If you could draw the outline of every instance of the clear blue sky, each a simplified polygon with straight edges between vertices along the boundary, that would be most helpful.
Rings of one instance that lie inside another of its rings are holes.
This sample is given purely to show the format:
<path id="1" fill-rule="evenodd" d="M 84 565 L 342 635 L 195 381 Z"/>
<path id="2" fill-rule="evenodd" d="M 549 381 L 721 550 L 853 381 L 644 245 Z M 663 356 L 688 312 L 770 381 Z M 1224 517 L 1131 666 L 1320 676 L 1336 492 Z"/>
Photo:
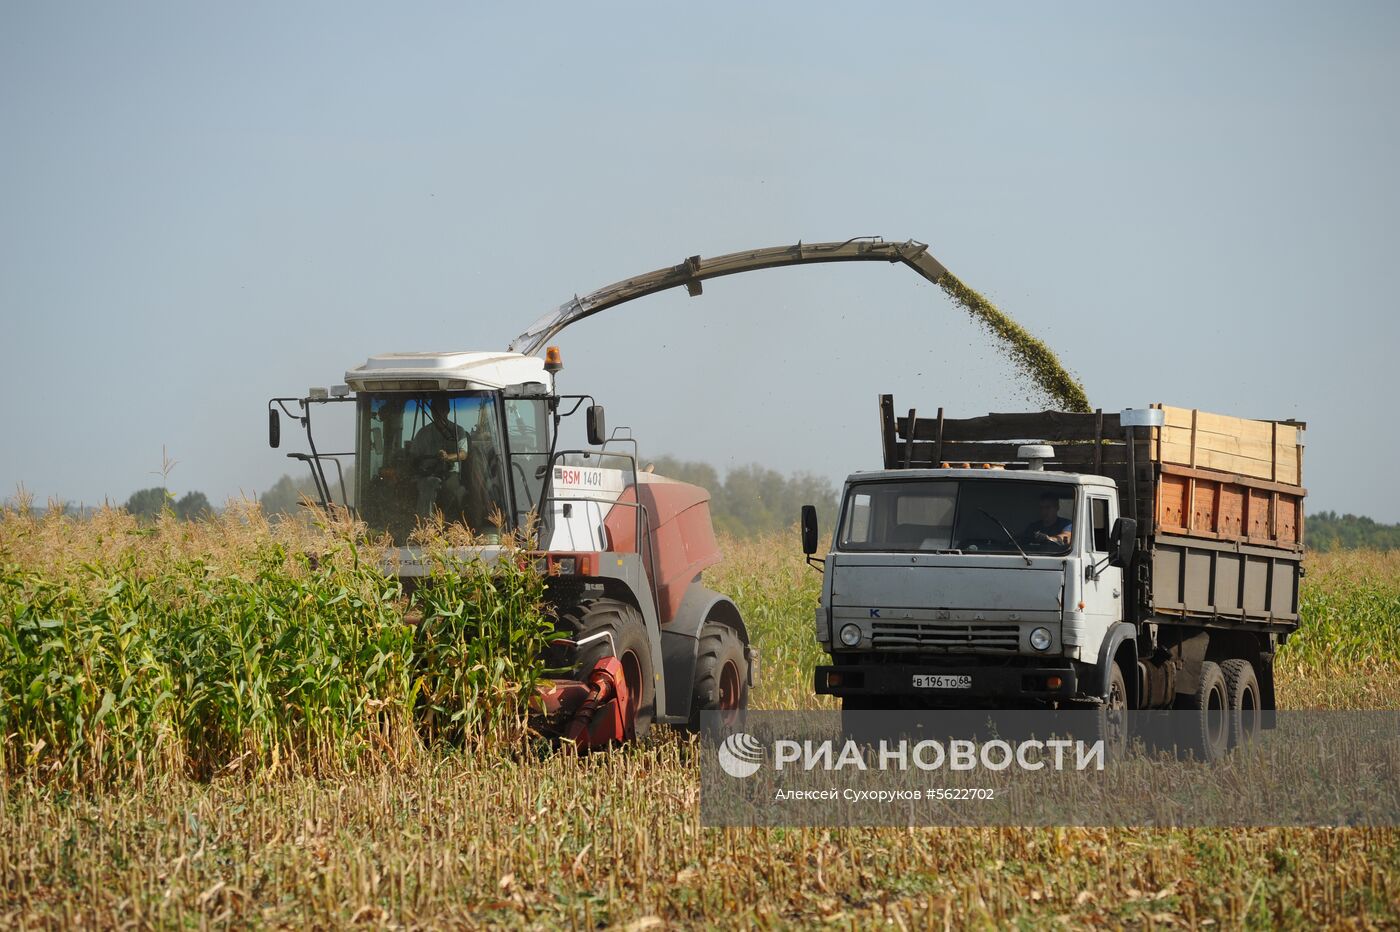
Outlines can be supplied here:
<path id="1" fill-rule="evenodd" d="M 30 3 L 0 5 L 0 384 L 8 415 L 0 455 L 0 490 L 94 502 L 155 483 L 163 443 L 177 463 L 170 485 L 223 497 L 263 489 L 296 466 L 265 446 L 265 398 L 334 382 L 371 352 L 411 349 L 496 349 L 567 296 L 698 253 L 871 234 L 924 239 L 947 265 L 1052 345 L 1106 410 L 1158 401 L 1249 416 L 1307 419 L 1309 505 L 1400 521 L 1396 265 L 1400 208 L 1400 4 L 907 4 L 515 5 L 471 11 L 465 5 Z M 899 267 L 861 265 L 777 271 L 711 282 L 698 300 L 671 293 L 617 309 L 565 332 L 563 389 L 594 393 L 651 453 L 837 475 L 878 462 L 876 396 L 960 415 L 1027 408 L 1027 392 L 989 342 L 936 289 Z"/>

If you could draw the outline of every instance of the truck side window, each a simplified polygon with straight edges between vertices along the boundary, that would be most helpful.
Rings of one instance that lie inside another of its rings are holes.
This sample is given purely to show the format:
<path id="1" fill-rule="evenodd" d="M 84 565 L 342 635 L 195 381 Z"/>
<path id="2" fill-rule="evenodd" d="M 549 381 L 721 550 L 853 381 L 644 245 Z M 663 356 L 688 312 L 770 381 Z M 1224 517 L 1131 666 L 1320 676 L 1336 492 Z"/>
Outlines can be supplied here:
<path id="1" fill-rule="evenodd" d="M 846 535 L 846 541 L 853 543 L 866 543 L 870 542 L 871 522 L 871 495 L 867 493 L 856 493 L 852 498 L 848 521 L 849 525 Z"/>
<path id="2" fill-rule="evenodd" d="M 1108 502 L 1107 498 L 1090 497 L 1091 519 L 1093 535 L 1093 551 L 1101 553 L 1107 553 L 1109 549 Z"/>

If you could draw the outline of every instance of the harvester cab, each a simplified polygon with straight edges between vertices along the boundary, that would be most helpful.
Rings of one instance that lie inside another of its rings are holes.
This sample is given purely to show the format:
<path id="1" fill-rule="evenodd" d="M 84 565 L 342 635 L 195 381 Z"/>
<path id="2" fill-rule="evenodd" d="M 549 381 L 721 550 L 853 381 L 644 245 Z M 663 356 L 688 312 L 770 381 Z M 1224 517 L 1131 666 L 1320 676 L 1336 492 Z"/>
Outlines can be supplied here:
<path id="1" fill-rule="evenodd" d="M 410 589 L 435 567 L 418 541 L 420 528 L 450 528 L 447 540 L 471 540 L 448 551 L 462 558 L 497 559 L 514 537 L 532 542 L 538 566 L 547 573 L 546 597 L 567 637 L 558 664 L 575 672 L 542 691 L 537 706 L 539 728 L 584 746 L 599 746 L 644 734 L 653 721 L 697 727 L 701 710 L 714 709 L 736 717 L 756 679 L 757 656 L 735 603 L 701 584 L 701 573 L 720 559 L 705 490 L 637 469 L 637 444 L 622 430 L 607 435 L 605 413 L 590 395 L 559 395 L 554 382 L 563 364 L 557 349 L 549 346 L 543 358 L 512 352 L 404 353 L 377 355 L 345 373 L 344 385 L 269 402 L 269 443 L 280 446 L 282 416 L 295 418 L 305 430 L 308 452 L 287 454 L 309 465 L 320 504 L 345 508 L 390 543 L 385 566 Z M 312 434 L 312 411 L 340 402 L 354 405 L 354 452 L 321 453 Z M 563 449 L 559 445 L 560 422 L 580 412 L 584 415 L 589 448 Z"/>

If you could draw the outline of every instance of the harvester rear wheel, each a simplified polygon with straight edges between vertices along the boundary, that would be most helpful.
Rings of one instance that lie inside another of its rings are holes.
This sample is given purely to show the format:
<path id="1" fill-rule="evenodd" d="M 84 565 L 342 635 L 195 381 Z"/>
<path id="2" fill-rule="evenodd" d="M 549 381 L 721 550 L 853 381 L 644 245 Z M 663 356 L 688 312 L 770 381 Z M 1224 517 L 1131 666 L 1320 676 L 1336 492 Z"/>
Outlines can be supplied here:
<path id="1" fill-rule="evenodd" d="M 748 665 L 742 640 L 735 629 L 727 625 L 710 622 L 702 628 L 695 671 L 690 724 L 691 730 L 699 730 L 701 712 L 718 710 L 725 725 L 733 725 L 740 719 L 748 704 Z"/>
<path id="2" fill-rule="evenodd" d="M 600 598 L 581 603 L 576 608 L 560 613 L 561 626 L 570 631 L 573 641 L 582 642 L 575 655 L 574 676 L 584 680 L 599 660 L 615 654 L 621 663 L 629 695 L 626 713 L 634 723 L 634 734 L 638 739 L 647 735 L 655 715 L 655 682 L 650 643 L 642 616 L 634 606 L 616 599 Z"/>

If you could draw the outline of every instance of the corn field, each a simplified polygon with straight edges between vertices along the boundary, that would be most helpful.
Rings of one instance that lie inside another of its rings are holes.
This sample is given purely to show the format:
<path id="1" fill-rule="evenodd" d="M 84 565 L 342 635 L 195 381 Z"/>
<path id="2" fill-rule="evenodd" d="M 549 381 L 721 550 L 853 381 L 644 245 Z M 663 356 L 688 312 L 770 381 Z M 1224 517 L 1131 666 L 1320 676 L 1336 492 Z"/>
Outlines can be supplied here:
<path id="1" fill-rule="evenodd" d="M 374 548 L 353 525 L 268 524 L 255 508 L 234 508 L 216 520 L 142 525 L 114 511 L 84 521 L 15 509 L 0 519 L 0 926 L 26 927 L 342 926 L 347 925 L 585 927 L 719 926 L 958 927 L 1392 927 L 1400 922 L 1400 833 L 1393 830 L 901 829 L 709 830 L 698 825 L 698 766 L 691 738 L 662 728 L 637 747 L 581 758 L 551 752 L 524 729 L 525 702 L 542 676 L 553 624 L 540 607 L 542 582 L 529 561 L 510 556 L 489 566 L 437 560 L 433 574 L 410 595 L 378 571 Z M 1279 656 L 1280 704 L 1295 708 L 1400 708 L 1400 554 L 1337 553 L 1311 559 L 1303 595 L 1306 623 Z M 816 708 L 809 677 L 820 656 L 811 631 L 820 576 L 802 563 L 794 534 L 723 543 L 728 560 L 707 574 L 707 584 L 735 597 L 764 656 L 764 680 L 752 699 L 757 708 Z"/>
<path id="2" fill-rule="evenodd" d="M 432 574 L 409 596 L 363 552 L 353 527 L 329 528 L 316 537 L 288 538 L 304 528 L 263 525 L 255 511 L 192 527 L 173 520 L 145 529 L 121 513 L 101 515 L 89 525 L 60 518 L 5 515 L 0 560 L 0 759 L 9 772 L 79 784 L 178 774 L 202 780 L 231 772 L 326 771 L 356 767 L 370 758 L 401 762 L 435 745 L 476 739 L 509 742 L 523 737 L 525 704 L 544 672 L 542 657 L 554 627 L 539 607 L 543 582 L 528 560 L 507 559 L 488 565 L 439 558 Z M 63 552 L 73 557 L 55 566 L 48 555 Z"/>

